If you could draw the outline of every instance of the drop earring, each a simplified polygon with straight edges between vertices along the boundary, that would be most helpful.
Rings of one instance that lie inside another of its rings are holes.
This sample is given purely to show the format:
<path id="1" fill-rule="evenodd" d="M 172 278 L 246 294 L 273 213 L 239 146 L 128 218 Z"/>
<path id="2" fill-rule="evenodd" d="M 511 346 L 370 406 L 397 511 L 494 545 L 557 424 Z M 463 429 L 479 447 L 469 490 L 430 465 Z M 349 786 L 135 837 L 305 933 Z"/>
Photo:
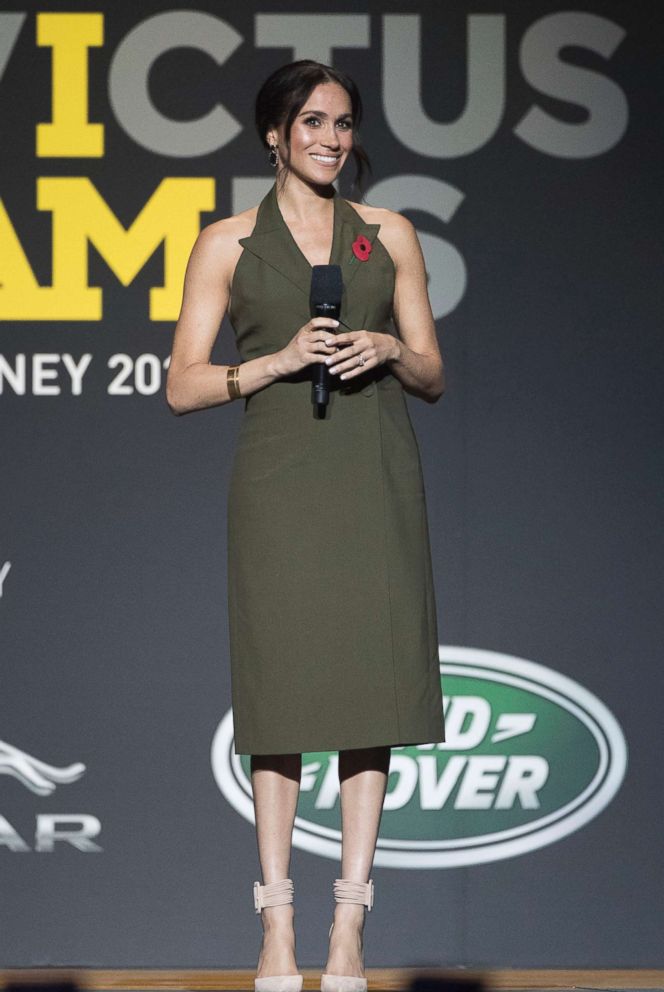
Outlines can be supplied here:
<path id="1" fill-rule="evenodd" d="M 269 162 L 272 167 L 276 167 L 278 162 L 277 147 L 276 145 L 270 145 Z"/>

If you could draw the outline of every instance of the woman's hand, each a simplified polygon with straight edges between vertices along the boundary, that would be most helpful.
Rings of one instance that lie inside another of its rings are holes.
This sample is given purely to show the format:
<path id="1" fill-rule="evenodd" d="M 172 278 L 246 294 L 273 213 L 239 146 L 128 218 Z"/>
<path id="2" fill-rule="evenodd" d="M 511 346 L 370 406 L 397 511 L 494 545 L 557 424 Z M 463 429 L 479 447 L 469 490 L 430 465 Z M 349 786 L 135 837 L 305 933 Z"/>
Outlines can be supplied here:
<path id="1" fill-rule="evenodd" d="M 340 379 L 349 379 L 398 356 L 399 350 L 399 342 L 393 335 L 385 333 L 371 332 L 364 330 L 346 332 L 336 335 L 333 342 L 337 347 L 337 354 L 325 360 L 331 374 L 339 374 Z M 363 364 L 358 363 L 360 356 L 364 359 Z"/>
<path id="2" fill-rule="evenodd" d="M 274 364 L 279 374 L 285 376 L 296 372 L 309 365 L 316 363 L 323 363 L 327 357 L 334 353 L 336 339 L 331 330 L 339 326 L 339 322 L 331 318 L 323 317 L 314 317 L 299 329 L 286 347 L 276 354 Z M 330 344 L 325 343 L 329 340 Z"/>

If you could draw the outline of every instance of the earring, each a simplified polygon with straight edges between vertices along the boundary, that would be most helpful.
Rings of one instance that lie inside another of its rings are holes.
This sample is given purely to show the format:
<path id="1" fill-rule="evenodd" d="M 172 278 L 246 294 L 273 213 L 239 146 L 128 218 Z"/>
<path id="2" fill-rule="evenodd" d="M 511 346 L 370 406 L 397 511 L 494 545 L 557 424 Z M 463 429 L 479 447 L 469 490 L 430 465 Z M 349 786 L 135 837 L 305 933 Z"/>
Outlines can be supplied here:
<path id="1" fill-rule="evenodd" d="M 276 167 L 278 162 L 277 147 L 276 145 L 270 145 L 269 163 L 272 167 Z"/>

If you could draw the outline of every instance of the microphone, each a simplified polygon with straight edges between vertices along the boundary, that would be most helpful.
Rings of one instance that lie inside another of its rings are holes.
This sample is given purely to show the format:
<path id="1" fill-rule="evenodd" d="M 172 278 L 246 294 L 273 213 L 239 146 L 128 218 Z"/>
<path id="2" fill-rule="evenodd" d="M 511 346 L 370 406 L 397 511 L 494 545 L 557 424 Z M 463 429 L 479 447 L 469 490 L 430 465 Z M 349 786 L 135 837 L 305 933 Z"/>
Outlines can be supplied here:
<path id="1" fill-rule="evenodd" d="M 312 269 L 312 276 L 310 294 L 310 311 L 311 317 L 328 317 L 339 320 L 343 287 L 341 269 L 339 265 L 314 265 Z M 328 366 L 324 363 L 314 363 L 312 367 L 312 405 L 327 406 L 329 399 L 330 374 Z"/>

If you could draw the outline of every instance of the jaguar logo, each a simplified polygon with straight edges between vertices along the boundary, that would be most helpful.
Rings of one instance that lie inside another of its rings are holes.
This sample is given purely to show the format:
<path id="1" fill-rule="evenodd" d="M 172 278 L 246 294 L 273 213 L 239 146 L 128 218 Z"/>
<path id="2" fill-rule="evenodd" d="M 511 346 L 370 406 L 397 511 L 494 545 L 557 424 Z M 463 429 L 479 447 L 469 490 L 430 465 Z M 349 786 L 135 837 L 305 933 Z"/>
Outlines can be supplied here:
<path id="1" fill-rule="evenodd" d="M 35 813 L 34 844 L 33 848 L 8 818 L 0 813 L 0 850 L 5 849 L 14 853 L 22 853 L 31 851 L 52 853 L 57 845 L 68 845 L 83 853 L 95 853 L 104 851 L 93 839 L 101 833 L 101 822 L 95 815 L 86 813 L 45 813 Z M 49 764 L 0 739 L 0 773 L 14 777 L 31 792 L 40 796 L 52 796 L 58 785 L 75 783 L 86 772 L 86 766 L 78 761 L 62 768 Z"/>
<path id="2" fill-rule="evenodd" d="M 85 765 L 79 762 L 60 768 L 49 764 L 5 742 L 0 739 L 0 774 L 7 774 L 16 778 L 27 788 L 34 793 L 41 796 L 50 796 L 55 790 L 58 785 L 74 783 L 85 773 Z"/>

